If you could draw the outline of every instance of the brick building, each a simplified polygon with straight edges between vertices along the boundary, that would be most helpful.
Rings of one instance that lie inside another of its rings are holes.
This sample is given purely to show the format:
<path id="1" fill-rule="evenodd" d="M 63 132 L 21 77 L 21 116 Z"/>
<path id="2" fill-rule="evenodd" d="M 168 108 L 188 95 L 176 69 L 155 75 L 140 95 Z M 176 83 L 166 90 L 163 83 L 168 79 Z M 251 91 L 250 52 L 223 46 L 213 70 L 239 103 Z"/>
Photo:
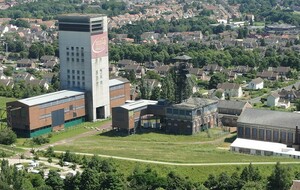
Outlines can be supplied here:
<path id="1" fill-rule="evenodd" d="M 128 131 L 128 133 L 134 133 L 139 127 L 143 126 L 159 128 L 169 133 L 190 135 L 199 132 L 204 129 L 213 127 L 213 126 L 217 125 L 217 101 L 213 100 L 196 98 L 190 98 L 179 104 L 171 104 L 166 101 L 161 101 L 141 100 L 135 101 L 125 104 L 121 106 L 112 108 L 112 127 L 119 129 L 124 129 Z"/>
<path id="2" fill-rule="evenodd" d="M 82 122 L 85 121 L 85 101 L 84 92 L 63 90 L 56 92 L 33 97 L 15 101 L 7 103 L 7 120 L 8 126 L 14 130 L 18 136 L 25 137 L 33 137 L 73 126 Z"/>
<path id="3" fill-rule="evenodd" d="M 130 81 L 124 78 L 116 78 L 118 79 L 113 79 L 109 80 L 110 101 L 110 105 L 111 109 L 114 107 L 120 106 L 124 104 L 125 104 L 126 100 L 130 100 Z"/>

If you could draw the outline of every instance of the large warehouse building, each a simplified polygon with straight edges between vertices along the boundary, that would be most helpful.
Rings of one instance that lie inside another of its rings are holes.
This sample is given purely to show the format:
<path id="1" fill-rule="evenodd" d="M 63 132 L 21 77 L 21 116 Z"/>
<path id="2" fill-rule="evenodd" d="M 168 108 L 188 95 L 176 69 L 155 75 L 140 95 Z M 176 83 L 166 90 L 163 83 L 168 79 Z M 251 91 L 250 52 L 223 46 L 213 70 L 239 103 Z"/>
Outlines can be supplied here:
<path id="1" fill-rule="evenodd" d="M 291 146 L 295 144 L 299 144 L 299 134 L 296 129 L 300 124 L 300 117 L 299 113 L 283 112 L 258 109 L 245 109 L 240 116 L 237 122 L 238 132 L 237 137 L 241 138 L 273 142 L 277 142 L 287 144 L 285 145 Z"/>
<path id="2" fill-rule="evenodd" d="M 91 15 L 69 14 L 58 17 L 59 23 L 59 41 L 60 65 L 60 71 L 61 89 L 65 89 L 74 90 L 78 89 L 83 90 L 86 94 L 87 119 L 93 121 L 106 118 L 110 116 L 109 81 L 108 47 L 107 16 Z"/>
<path id="3" fill-rule="evenodd" d="M 84 92 L 63 90 L 60 91 L 43 95 L 24 99 L 12 102 L 7 103 L 7 120 L 8 126 L 14 130 L 18 136 L 23 137 L 33 137 L 73 126 L 80 123 L 84 121 L 86 113 L 85 110 L 85 103 Z"/>

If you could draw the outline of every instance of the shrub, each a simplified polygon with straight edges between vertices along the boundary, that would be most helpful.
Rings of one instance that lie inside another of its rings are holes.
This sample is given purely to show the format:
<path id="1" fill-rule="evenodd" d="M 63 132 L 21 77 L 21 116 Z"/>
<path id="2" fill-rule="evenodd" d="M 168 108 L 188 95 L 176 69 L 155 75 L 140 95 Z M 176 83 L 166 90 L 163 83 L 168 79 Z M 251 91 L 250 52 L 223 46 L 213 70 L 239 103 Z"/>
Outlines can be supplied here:
<path id="1" fill-rule="evenodd" d="M 16 134 L 9 128 L 4 128 L 0 130 L 0 144 L 10 145 L 11 144 L 15 143 L 17 138 Z"/>
<path id="2" fill-rule="evenodd" d="M 45 144 L 50 142 L 49 138 L 46 138 L 42 136 L 38 136 L 40 137 L 34 137 L 32 140 L 33 143 L 39 145 Z"/>

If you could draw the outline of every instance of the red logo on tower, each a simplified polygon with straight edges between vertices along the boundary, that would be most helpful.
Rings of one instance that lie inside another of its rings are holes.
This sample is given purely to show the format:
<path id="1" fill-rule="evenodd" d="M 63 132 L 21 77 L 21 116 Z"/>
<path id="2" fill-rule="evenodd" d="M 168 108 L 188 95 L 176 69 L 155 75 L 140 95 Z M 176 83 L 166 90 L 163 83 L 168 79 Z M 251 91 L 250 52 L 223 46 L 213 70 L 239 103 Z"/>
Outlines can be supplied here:
<path id="1" fill-rule="evenodd" d="M 107 32 L 104 33 L 96 35 L 94 35 L 91 37 L 92 47 L 92 59 L 108 56 L 108 39 Z"/>

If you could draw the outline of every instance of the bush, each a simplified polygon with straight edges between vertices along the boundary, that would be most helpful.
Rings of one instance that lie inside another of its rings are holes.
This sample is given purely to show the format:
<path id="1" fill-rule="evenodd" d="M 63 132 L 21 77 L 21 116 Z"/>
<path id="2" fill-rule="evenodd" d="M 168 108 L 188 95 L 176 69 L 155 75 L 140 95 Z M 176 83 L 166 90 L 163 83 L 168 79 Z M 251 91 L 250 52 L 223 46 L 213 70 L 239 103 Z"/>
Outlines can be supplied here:
<path id="1" fill-rule="evenodd" d="M 17 138 L 16 134 L 9 128 L 4 128 L 0 130 L 0 144 L 10 145 L 11 144 L 15 143 Z"/>
<path id="2" fill-rule="evenodd" d="M 49 138 L 45 138 L 45 137 L 40 136 L 38 137 L 34 137 L 32 140 L 33 143 L 39 145 L 45 144 L 50 142 Z"/>

